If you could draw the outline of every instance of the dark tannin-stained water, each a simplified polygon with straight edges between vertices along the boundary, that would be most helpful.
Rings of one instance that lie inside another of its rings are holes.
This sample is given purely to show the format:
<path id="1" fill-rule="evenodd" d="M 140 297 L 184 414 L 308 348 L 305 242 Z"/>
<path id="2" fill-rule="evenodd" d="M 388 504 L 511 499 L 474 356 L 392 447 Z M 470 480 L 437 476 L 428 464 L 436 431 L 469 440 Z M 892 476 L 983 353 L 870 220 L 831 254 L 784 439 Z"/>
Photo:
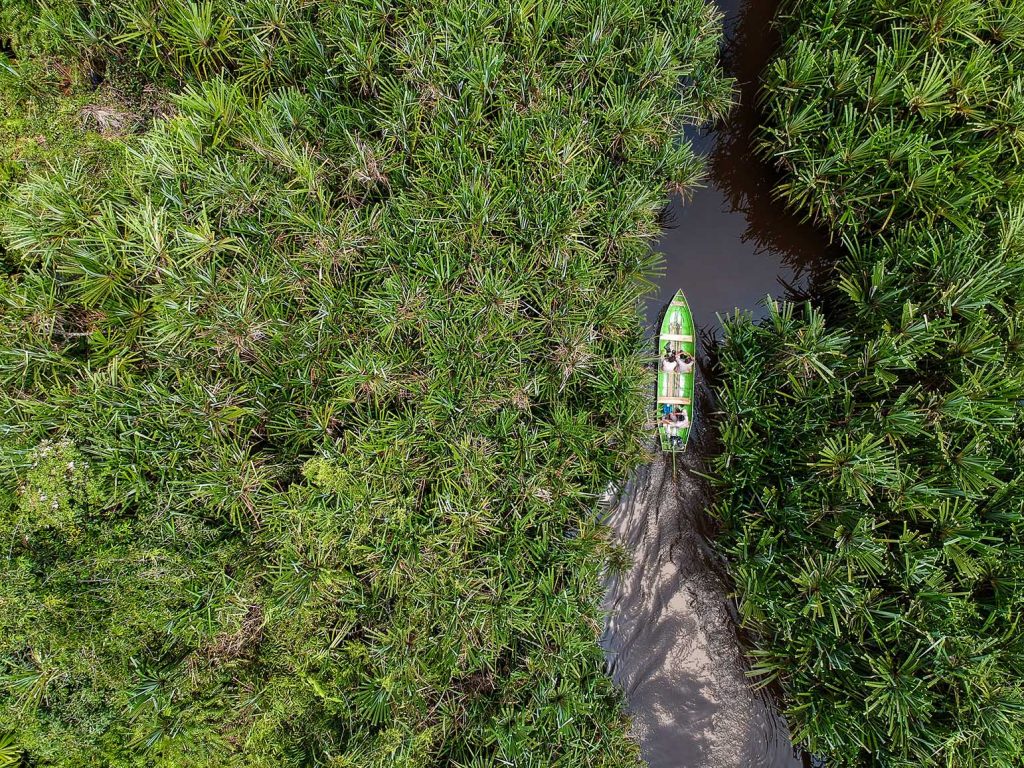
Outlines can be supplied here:
<path id="1" fill-rule="evenodd" d="M 724 62 L 727 72 L 736 79 L 738 101 L 726 123 L 709 132 L 693 132 L 687 137 L 698 151 L 708 158 L 706 187 L 696 190 L 688 202 L 675 198 L 666 214 L 667 226 L 655 247 L 664 255 L 663 273 L 658 280 L 658 291 L 647 299 L 647 319 L 652 326 L 661 310 L 680 286 L 684 289 L 697 323 L 707 329 L 717 329 L 717 317 L 739 309 L 763 318 L 765 296 L 801 295 L 809 283 L 820 279 L 823 267 L 835 262 L 836 251 L 822 231 L 803 222 L 771 195 L 779 176 L 755 152 L 756 131 L 760 118 L 756 106 L 759 77 L 778 45 L 778 37 L 771 24 L 778 0 L 721 0 L 718 4 L 725 16 L 726 43 Z"/>
<path id="2" fill-rule="evenodd" d="M 610 575 L 605 602 L 608 617 L 602 641 L 611 676 L 624 690 L 645 761 L 653 768 L 801 768 L 805 762 L 792 748 L 785 722 L 778 715 L 770 695 L 752 689 L 734 619 L 734 608 L 723 563 L 708 540 L 710 495 L 702 479 L 701 419 L 698 414 L 698 436 L 674 469 L 665 454 L 639 471 L 606 507 L 607 521 L 634 561 L 626 572 Z M 684 289 L 698 325 L 713 335 L 721 331 L 716 317 L 740 310 L 764 317 L 764 297 L 799 296 L 813 287 L 836 256 L 825 235 L 796 218 L 771 196 L 777 176 L 755 155 L 757 79 L 779 42 L 770 25 L 778 0 L 722 0 L 719 4 L 726 16 L 726 69 L 736 78 L 739 102 L 725 126 L 689 137 L 708 160 L 709 182 L 685 203 L 674 201 L 667 215 L 668 226 L 656 246 L 664 257 L 664 272 L 646 310 L 652 330 L 662 309 L 678 288 Z M 699 414 L 711 408 L 706 385 L 697 404 Z"/>

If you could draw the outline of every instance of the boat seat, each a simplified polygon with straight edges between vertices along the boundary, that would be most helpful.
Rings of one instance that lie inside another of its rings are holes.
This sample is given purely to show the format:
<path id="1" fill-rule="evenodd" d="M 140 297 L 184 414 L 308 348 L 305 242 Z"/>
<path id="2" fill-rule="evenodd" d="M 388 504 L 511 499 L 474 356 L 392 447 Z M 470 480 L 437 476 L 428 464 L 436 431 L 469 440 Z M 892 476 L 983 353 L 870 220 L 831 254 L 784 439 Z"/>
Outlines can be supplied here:
<path id="1" fill-rule="evenodd" d="M 694 340 L 692 335 L 666 334 L 662 334 L 658 337 L 660 341 L 676 341 L 684 343 L 688 343 Z"/>
<path id="2" fill-rule="evenodd" d="M 657 404 L 691 405 L 691 398 L 687 397 L 679 397 L 659 396 L 657 399 Z"/>

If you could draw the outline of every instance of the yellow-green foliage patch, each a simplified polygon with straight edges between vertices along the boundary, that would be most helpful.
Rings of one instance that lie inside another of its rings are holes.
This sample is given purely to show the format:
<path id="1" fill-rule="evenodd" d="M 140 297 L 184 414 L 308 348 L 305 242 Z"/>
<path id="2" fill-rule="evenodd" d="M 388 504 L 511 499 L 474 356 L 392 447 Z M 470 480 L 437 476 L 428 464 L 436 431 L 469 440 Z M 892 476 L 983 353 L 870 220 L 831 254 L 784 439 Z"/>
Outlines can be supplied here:
<path id="1" fill-rule="evenodd" d="M 40 442 L 70 440 L 87 461 L 100 501 L 74 513 L 75 538 L 26 538 L 4 529 L 0 601 L 0 720 L 38 765 L 279 766 L 633 766 L 638 758 L 597 644 L 599 573 L 610 546 L 593 516 L 596 497 L 643 459 L 644 345 L 637 306 L 654 260 L 648 245 L 669 187 L 694 183 L 700 166 L 679 132 L 723 109 L 729 86 L 717 69 L 718 19 L 703 2 L 365 2 L 126 3 L 87 7 L 77 35 L 96 41 L 90 55 L 135 62 L 160 83 L 181 83 L 174 116 L 157 123 L 99 182 L 87 164 L 69 162 L 18 187 L 2 235 L 18 266 L 2 282 L 0 477 L 13 505 Z"/>

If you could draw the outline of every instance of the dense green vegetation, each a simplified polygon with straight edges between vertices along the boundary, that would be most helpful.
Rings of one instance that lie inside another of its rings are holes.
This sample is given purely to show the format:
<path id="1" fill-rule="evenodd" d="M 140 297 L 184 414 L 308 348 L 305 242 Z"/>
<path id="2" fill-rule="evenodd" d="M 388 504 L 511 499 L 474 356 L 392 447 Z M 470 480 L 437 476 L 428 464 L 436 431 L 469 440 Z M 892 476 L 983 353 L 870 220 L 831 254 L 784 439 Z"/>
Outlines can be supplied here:
<path id="1" fill-rule="evenodd" d="M 0 754 L 41 766 L 629 766 L 638 760 L 597 645 L 599 570 L 610 549 L 592 514 L 595 495 L 642 460 L 645 366 L 637 304 L 653 261 L 648 245 L 668 189 L 692 185 L 700 167 L 679 131 L 722 110 L 730 87 L 717 69 L 718 19 L 702 1 L 444 2 L 150 2 L 83 5 L 60 33 L 69 85 L 33 77 L 58 65 L 53 52 L 35 37 L 11 35 L 0 88 L 15 117 L 2 136 L 6 177 L 17 183 L 3 203 L 4 268 L 0 283 Z M 78 122 L 98 70 L 131 129 Z M 12 149 L 58 108 L 66 111 L 44 157 Z M 130 114 L 143 98 L 171 92 L 176 115 L 154 122 Z M 35 19 L 15 5 L 4 3 L 3 18 Z"/>
<path id="2" fill-rule="evenodd" d="M 963 228 L 993 219 L 995 209 L 1024 199 L 1024 82 L 1020 71 L 1024 58 L 1024 3 L 1014 0 L 982 3 L 968 0 L 894 2 L 858 0 L 791 0 L 792 14 L 782 19 L 786 43 L 766 74 L 766 149 L 788 176 L 778 190 L 790 204 L 832 227 L 864 235 L 911 223 L 924 227 L 946 219 Z"/>
<path id="3" fill-rule="evenodd" d="M 832 229 L 848 252 L 824 292 L 824 308 L 780 304 L 761 327 L 739 317 L 729 323 L 721 356 L 722 452 L 716 462 L 721 494 L 719 505 L 745 620 L 759 638 L 753 673 L 781 685 L 794 734 L 835 766 L 1020 766 L 1024 757 L 1024 492 L 1021 404 L 1024 400 L 1024 163 L 1024 4 L 1017 2 L 899 2 L 796 0 L 782 19 L 784 44 L 766 78 L 764 150 L 784 171 L 779 193 L 794 209 Z"/>
<path id="4" fill-rule="evenodd" d="M 54 0 L 45 5 L 37 0 L 4 0 L 0 5 L 0 50 L 9 56 L 17 52 L 19 57 L 34 56 L 53 53 L 61 44 L 63 29 L 73 28 L 77 15 L 77 7 L 72 0 Z"/>
<path id="5" fill-rule="evenodd" d="M 0 54 L 0 211 L 7 205 L 15 188 L 33 172 L 42 172 L 65 158 L 75 157 L 98 172 L 106 165 L 108 154 L 116 153 L 114 146 L 105 141 L 98 124 L 89 125 L 93 116 L 121 115 L 124 111 L 113 105 L 114 99 L 108 89 L 93 91 L 79 62 L 66 62 L 44 56 L 13 59 Z"/>

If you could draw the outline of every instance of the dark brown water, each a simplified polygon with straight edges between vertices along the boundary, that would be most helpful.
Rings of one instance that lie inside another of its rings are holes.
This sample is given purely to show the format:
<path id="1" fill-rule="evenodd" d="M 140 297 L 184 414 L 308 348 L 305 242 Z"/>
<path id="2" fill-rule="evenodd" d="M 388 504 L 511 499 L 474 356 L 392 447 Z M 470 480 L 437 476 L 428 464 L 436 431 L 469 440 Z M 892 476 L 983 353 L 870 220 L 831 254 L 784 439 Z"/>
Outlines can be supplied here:
<path id="1" fill-rule="evenodd" d="M 659 290 L 647 300 L 647 317 L 652 326 L 664 306 L 679 287 L 684 289 L 698 324 L 709 330 L 716 330 L 718 314 L 729 314 L 739 309 L 763 318 L 765 296 L 801 295 L 822 277 L 827 265 L 835 262 L 836 254 L 826 235 L 787 211 L 771 194 L 779 176 L 755 152 L 756 132 L 760 119 L 756 106 L 759 77 L 778 45 L 778 36 L 771 24 L 778 0 L 721 0 L 718 4 L 725 15 L 726 45 L 723 58 L 727 72 L 736 79 L 738 103 L 727 121 L 710 132 L 693 132 L 688 138 L 708 159 L 707 187 L 697 190 L 686 204 L 676 197 L 666 215 L 668 225 L 655 247 L 664 255 L 664 271 L 658 280 Z"/>
<path id="2" fill-rule="evenodd" d="M 602 640 L 612 678 L 623 687 L 644 757 L 651 768 L 802 768 L 805 760 L 792 749 L 785 722 L 778 716 L 772 696 L 752 689 L 735 623 L 731 589 L 721 560 L 710 543 L 709 491 L 702 479 L 702 441 L 714 441 L 707 417 L 698 421 L 704 432 L 674 469 L 665 455 L 636 474 L 606 506 L 607 519 L 619 542 L 633 555 L 632 567 L 609 578 L 605 607 L 609 615 Z M 728 72 L 737 79 L 739 103 L 724 126 L 689 137 L 708 159 L 709 183 L 684 204 L 676 199 L 668 212 L 668 226 L 656 246 L 665 258 L 658 292 L 648 301 L 647 314 L 651 327 L 676 289 L 684 288 L 696 320 L 710 339 L 721 330 L 717 317 L 741 310 L 763 318 L 765 297 L 811 295 L 836 255 L 826 236 L 793 216 L 771 194 L 778 177 L 755 153 L 757 78 L 779 43 L 770 23 L 778 0 L 721 0 L 727 41 L 724 57 Z M 706 413 L 713 408 L 706 386 L 697 412 Z"/>

